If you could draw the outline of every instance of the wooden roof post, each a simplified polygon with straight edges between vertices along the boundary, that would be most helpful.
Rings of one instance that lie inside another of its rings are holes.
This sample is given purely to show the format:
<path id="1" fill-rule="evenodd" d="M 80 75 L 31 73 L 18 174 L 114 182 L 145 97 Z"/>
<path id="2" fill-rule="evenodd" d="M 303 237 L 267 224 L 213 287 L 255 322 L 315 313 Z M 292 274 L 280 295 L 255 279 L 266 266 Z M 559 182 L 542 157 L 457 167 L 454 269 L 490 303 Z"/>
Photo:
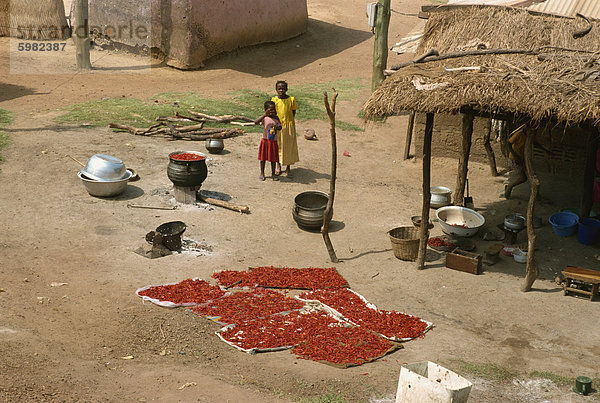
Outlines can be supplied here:
<path id="1" fill-rule="evenodd" d="M 89 70 L 92 68 L 90 60 L 90 43 L 88 17 L 88 0 L 75 0 L 74 16 L 76 25 L 73 32 L 73 36 L 76 47 L 76 54 L 77 70 Z"/>
<path id="2" fill-rule="evenodd" d="M 530 130 L 527 127 L 523 129 L 526 136 L 524 154 L 526 173 L 531 186 L 531 190 L 528 204 L 526 217 L 528 242 L 527 252 L 526 275 L 520 291 L 526 292 L 530 291 L 534 282 L 540 273 L 534 257 L 536 237 L 533 226 L 533 217 L 536 200 L 540 186 L 540 182 L 533 169 L 533 145 L 535 132 Z"/>
<path id="3" fill-rule="evenodd" d="M 474 114 L 471 112 L 467 112 L 462 114 L 462 148 L 459 160 L 457 180 L 453 198 L 454 205 L 462 205 L 463 203 L 468 166 L 469 156 L 470 152 L 473 129 Z"/>
<path id="4" fill-rule="evenodd" d="M 429 237 L 429 220 L 430 200 L 431 196 L 430 191 L 431 151 L 431 144 L 433 129 L 434 117 L 434 113 L 427 113 L 423 147 L 423 168 L 422 191 L 423 196 L 422 205 L 421 222 L 419 235 L 420 241 L 417 262 L 417 269 L 420 270 L 424 269 L 427 248 L 427 244 Z"/>
<path id="5" fill-rule="evenodd" d="M 597 150 L 598 146 L 598 127 L 591 127 L 587 142 L 585 168 L 583 180 L 583 191 L 580 205 L 581 217 L 589 217 L 593 203 L 593 191 L 595 179 Z"/>
<path id="6" fill-rule="evenodd" d="M 403 158 L 405 160 L 409 159 L 410 155 L 410 150 L 412 139 L 413 132 L 414 128 L 414 124 L 416 112 L 415 111 L 411 111 L 409 117 L 406 136 L 405 146 Z"/>
<path id="7" fill-rule="evenodd" d="M 372 92 L 385 80 L 384 71 L 387 67 L 388 49 L 388 34 L 391 11 L 391 0 L 379 0 L 377 4 L 377 9 L 375 25 L 375 33 L 373 59 L 372 88 Z"/>
<path id="8" fill-rule="evenodd" d="M 492 117 L 488 121 L 488 126 L 486 132 L 484 136 L 484 147 L 486 151 L 487 156 L 490 167 L 491 175 L 496 178 L 499 174 L 497 170 L 495 155 L 494 151 L 490 143 L 492 128 Z"/>

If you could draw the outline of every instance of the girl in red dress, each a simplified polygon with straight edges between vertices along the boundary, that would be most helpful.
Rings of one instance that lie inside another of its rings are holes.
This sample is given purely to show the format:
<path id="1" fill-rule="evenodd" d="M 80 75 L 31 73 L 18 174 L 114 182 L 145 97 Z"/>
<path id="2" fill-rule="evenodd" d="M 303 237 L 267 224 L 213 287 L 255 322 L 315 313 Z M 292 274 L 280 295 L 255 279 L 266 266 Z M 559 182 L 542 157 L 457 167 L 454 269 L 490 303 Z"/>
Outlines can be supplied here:
<path id="1" fill-rule="evenodd" d="M 276 163 L 279 162 L 279 152 L 277 140 L 277 132 L 281 130 L 282 126 L 276 113 L 276 107 L 274 101 L 266 101 L 264 104 L 265 113 L 254 121 L 255 124 L 263 124 L 263 135 L 259 147 L 258 159 L 260 160 L 260 166 L 261 172 L 259 178 L 262 181 L 266 180 L 264 170 L 267 161 L 271 162 L 272 179 L 276 181 L 279 179 L 275 174 Z"/>

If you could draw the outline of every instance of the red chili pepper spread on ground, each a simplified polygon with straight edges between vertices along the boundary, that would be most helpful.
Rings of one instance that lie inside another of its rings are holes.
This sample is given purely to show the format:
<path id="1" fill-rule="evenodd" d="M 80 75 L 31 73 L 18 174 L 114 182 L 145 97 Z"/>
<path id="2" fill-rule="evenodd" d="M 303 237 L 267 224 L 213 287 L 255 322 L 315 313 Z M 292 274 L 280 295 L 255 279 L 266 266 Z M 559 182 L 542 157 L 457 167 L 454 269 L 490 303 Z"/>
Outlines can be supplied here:
<path id="1" fill-rule="evenodd" d="M 230 324 L 237 323 L 246 320 L 269 316 L 273 314 L 302 308 L 304 304 L 297 300 L 285 296 L 278 292 L 258 288 L 248 292 L 239 292 L 217 299 L 206 304 L 196 306 L 190 309 L 196 313 L 204 316 L 215 317 L 219 317 L 219 322 Z"/>
<path id="2" fill-rule="evenodd" d="M 171 154 L 170 157 L 171 158 L 175 160 L 184 161 L 192 161 L 203 160 L 206 158 L 205 157 L 198 154 L 190 153 L 182 153 L 178 154 Z"/>
<path id="3" fill-rule="evenodd" d="M 335 319 L 326 313 L 318 311 L 314 311 L 307 313 L 301 313 L 298 311 L 293 311 L 285 314 L 277 314 L 255 320 L 249 320 L 240 322 L 220 333 L 221 337 L 235 345 L 244 349 L 251 349 L 255 348 L 259 349 L 276 348 L 293 346 L 304 340 L 317 329 L 334 325 L 340 323 Z"/>
<path id="4" fill-rule="evenodd" d="M 439 237 L 433 237 L 428 240 L 428 245 L 432 247 L 439 247 L 452 246 L 456 246 L 456 244 L 450 243 L 445 241 L 443 238 Z"/>
<path id="5" fill-rule="evenodd" d="M 139 296 L 145 296 L 163 301 L 167 301 L 178 304 L 187 303 L 203 303 L 222 296 L 226 293 L 218 287 L 214 286 L 203 280 L 197 279 L 186 279 L 176 284 L 153 286 L 145 290 L 139 292 Z"/>
<path id="6" fill-rule="evenodd" d="M 369 330 L 374 331 L 387 337 L 400 339 L 405 338 L 415 338 L 421 336 L 428 326 L 426 322 L 417 317 L 393 311 L 377 310 L 370 308 L 364 300 L 359 297 L 356 293 L 346 289 L 339 289 L 335 290 L 319 290 L 303 293 L 299 297 L 303 299 L 310 299 L 317 300 L 330 307 L 336 310 L 346 318 L 356 324 Z"/>
<path id="7" fill-rule="evenodd" d="M 279 268 L 271 266 L 253 268 L 247 272 L 224 271 L 213 274 L 213 278 L 217 279 L 219 284 L 228 287 L 234 284 L 240 287 L 249 287 L 256 286 L 276 288 L 303 289 L 319 289 L 343 287 L 349 287 L 348 282 L 339 274 L 335 268 Z"/>

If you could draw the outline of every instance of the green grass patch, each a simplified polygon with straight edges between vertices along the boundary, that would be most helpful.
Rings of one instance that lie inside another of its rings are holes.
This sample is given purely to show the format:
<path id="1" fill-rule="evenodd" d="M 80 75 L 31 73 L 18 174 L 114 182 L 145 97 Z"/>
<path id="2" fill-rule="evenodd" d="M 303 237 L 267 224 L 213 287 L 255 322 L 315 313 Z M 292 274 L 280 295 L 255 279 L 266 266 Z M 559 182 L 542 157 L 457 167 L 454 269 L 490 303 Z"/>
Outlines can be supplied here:
<path id="1" fill-rule="evenodd" d="M 461 373 L 468 373 L 477 377 L 488 380 L 505 383 L 518 376 L 518 372 L 490 363 L 473 364 L 460 360 L 452 360 L 453 363 L 456 368 L 456 372 Z"/>
<path id="2" fill-rule="evenodd" d="M 9 144 L 10 138 L 7 133 L 2 130 L 3 127 L 13 122 L 12 114 L 8 111 L 0 108 L 0 151 Z M 0 162 L 3 162 L 3 158 L 0 154 Z"/>
<path id="3" fill-rule="evenodd" d="M 128 125 L 139 128 L 148 127 L 155 124 L 157 116 L 171 116 L 178 112 L 185 115 L 191 110 L 211 115 L 239 115 L 254 119 L 264 113 L 263 105 L 265 101 L 270 99 L 274 94 L 247 89 L 230 93 L 228 98 L 221 99 L 207 98 L 191 92 L 181 93 L 163 93 L 146 100 L 122 98 L 95 100 L 76 104 L 64 108 L 65 113 L 57 118 L 58 123 L 84 124 L 95 126 L 106 126 L 112 122 Z M 323 101 L 323 91 L 328 90 L 331 98 L 331 87 L 335 87 L 338 92 L 338 101 L 353 99 L 362 87 L 362 80 L 341 80 L 332 83 L 301 85 L 290 88 L 289 94 L 296 97 L 299 108 L 296 118 L 299 121 L 314 120 L 328 120 Z M 336 121 L 336 125 L 340 130 L 355 131 L 362 131 L 362 127 L 343 121 Z M 243 129 L 250 132 L 259 132 L 262 128 L 249 126 Z M 210 127 L 231 126 L 209 123 Z"/>
<path id="4" fill-rule="evenodd" d="M 546 371 L 534 371 L 530 373 L 530 378 L 536 378 L 547 379 L 551 381 L 558 386 L 566 386 L 575 384 L 575 377 L 567 377 L 556 374 Z"/>

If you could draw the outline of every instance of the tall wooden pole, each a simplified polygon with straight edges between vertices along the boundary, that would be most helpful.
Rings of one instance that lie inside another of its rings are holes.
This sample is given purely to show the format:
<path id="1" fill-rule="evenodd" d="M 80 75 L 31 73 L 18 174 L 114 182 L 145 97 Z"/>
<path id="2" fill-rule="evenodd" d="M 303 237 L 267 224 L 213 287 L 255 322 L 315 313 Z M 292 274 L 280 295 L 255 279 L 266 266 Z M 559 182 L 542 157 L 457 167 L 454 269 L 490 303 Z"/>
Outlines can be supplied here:
<path id="1" fill-rule="evenodd" d="M 591 131 L 588 137 L 586 153 L 586 160 L 585 169 L 583 177 L 583 189 L 580 207 L 581 215 L 583 217 L 589 217 L 593 204 L 593 192 L 595 179 L 597 151 L 598 145 L 598 130 L 595 126 Z"/>
<path id="2" fill-rule="evenodd" d="M 407 129 L 405 145 L 404 154 L 403 156 L 404 160 L 409 159 L 410 155 L 410 149 L 412 140 L 412 136 L 414 128 L 415 115 L 416 113 L 415 111 L 411 111 L 409 117 L 409 119 Z"/>
<path id="3" fill-rule="evenodd" d="M 385 77 L 384 72 L 387 66 L 388 46 L 388 32 L 391 10 L 390 12 L 391 0 L 378 0 L 375 27 L 375 34 L 373 58 L 372 91 L 374 91 L 383 81 Z"/>
<path id="4" fill-rule="evenodd" d="M 74 16 L 76 25 L 73 31 L 73 37 L 76 48 L 76 58 L 78 70 L 91 70 L 90 51 L 89 24 L 88 21 L 88 0 L 75 0 Z"/>
<path id="5" fill-rule="evenodd" d="M 330 238 L 328 230 L 331 218 L 335 193 L 335 189 L 337 161 L 337 148 L 336 141 L 335 118 L 336 101 L 338 94 L 333 88 L 333 97 L 331 107 L 328 100 L 327 91 L 324 92 L 324 103 L 330 122 L 330 128 L 332 151 L 331 169 L 330 188 L 328 203 L 323 216 L 322 234 L 331 262 L 335 263 L 339 262 Z"/>
<path id="6" fill-rule="evenodd" d="M 540 180 L 536 175 L 533 168 L 533 142 L 535 133 L 529 130 L 526 134 L 526 139 L 524 151 L 524 155 L 526 172 L 528 178 L 531 186 L 531 190 L 527 210 L 526 219 L 527 227 L 528 245 L 526 267 L 526 274 L 525 279 L 521 287 L 521 291 L 525 292 L 530 291 L 534 282 L 537 278 L 539 274 L 539 269 L 534 258 L 536 235 L 533 226 L 533 217 L 534 209 L 540 185 Z"/>
<path id="7" fill-rule="evenodd" d="M 462 148 L 458 168 L 458 172 L 456 186 L 453 197 L 453 201 L 454 205 L 462 205 L 463 203 L 468 165 L 470 151 L 472 138 L 474 115 L 471 113 L 465 113 L 462 117 Z"/>
<path id="8" fill-rule="evenodd" d="M 491 175 L 496 178 L 499 174 L 497 170 L 495 155 L 494 151 L 490 143 L 491 139 L 492 123 L 492 119 L 489 119 L 488 125 L 486 133 L 484 137 L 484 147 L 486 151 L 490 167 Z"/>
<path id="9" fill-rule="evenodd" d="M 424 269 L 427 249 L 427 245 L 429 237 L 429 221 L 430 199 L 431 198 L 430 187 L 431 155 L 431 144 L 433 129 L 434 113 L 427 113 L 423 148 L 423 168 L 422 191 L 423 196 L 420 232 L 420 239 L 419 250 L 417 260 L 417 269 L 420 270 Z"/>

